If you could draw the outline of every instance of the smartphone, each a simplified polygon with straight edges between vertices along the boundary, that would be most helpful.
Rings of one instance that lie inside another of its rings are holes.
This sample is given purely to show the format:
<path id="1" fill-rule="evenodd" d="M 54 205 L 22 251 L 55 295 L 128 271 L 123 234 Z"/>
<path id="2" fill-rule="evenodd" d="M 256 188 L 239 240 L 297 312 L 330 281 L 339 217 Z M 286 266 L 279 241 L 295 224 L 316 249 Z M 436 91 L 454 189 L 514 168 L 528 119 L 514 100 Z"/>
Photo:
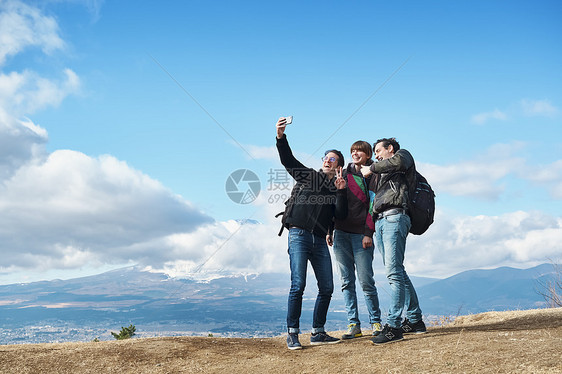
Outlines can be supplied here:
<path id="1" fill-rule="evenodd" d="M 285 117 L 286 121 L 286 125 L 291 124 L 293 119 L 293 116 L 287 116 L 289 117 Z"/>

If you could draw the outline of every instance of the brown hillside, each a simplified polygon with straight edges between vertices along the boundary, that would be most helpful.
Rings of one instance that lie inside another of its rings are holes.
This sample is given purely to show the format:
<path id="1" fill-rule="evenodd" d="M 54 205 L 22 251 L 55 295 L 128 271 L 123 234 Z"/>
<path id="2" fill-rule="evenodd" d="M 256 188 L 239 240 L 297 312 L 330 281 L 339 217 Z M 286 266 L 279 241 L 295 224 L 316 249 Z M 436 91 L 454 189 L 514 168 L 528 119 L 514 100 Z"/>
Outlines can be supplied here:
<path id="1" fill-rule="evenodd" d="M 461 317 L 448 326 L 429 328 L 427 334 L 407 335 L 404 341 L 374 347 L 366 337 L 327 346 L 309 346 L 306 333 L 300 336 L 305 349 L 298 351 L 287 351 L 284 337 L 256 339 L 189 337 L 149 338 L 106 342 L 42 344 L 0 346 L 0 373 L 237 373 L 338 373 L 342 372 L 385 373 L 562 373 L 562 308 L 507 312 L 493 312 Z"/>

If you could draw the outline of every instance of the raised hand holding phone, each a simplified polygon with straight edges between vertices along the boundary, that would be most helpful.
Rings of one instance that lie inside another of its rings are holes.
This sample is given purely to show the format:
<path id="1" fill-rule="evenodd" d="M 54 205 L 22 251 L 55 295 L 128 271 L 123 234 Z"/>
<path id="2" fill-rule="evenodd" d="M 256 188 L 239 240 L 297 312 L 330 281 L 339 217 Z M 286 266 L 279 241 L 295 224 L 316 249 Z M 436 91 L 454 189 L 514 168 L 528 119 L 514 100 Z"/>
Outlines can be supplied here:
<path id="1" fill-rule="evenodd" d="M 292 123 L 293 116 L 288 116 L 290 117 L 280 117 L 277 122 L 276 126 L 277 132 L 277 137 L 279 140 L 283 136 L 285 129 L 288 124 Z"/>

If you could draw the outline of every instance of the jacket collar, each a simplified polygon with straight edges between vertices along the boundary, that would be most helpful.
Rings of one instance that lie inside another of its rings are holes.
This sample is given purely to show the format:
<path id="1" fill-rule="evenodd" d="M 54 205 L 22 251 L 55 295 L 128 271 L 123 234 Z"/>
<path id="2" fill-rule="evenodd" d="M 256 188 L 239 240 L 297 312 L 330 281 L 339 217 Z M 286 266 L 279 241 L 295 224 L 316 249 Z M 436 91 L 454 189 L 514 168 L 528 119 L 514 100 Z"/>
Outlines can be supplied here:
<path id="1" fill-rule="evenodd" d="M 361 172 L 356 170 L 355 168 L 355 164 L 352 162 L 350 162 L 347 167 L 346 170 L 347 173 L 355 174 L 357 175 L 361 175 Z M 365 165 L 368 166 L 370 166 L 373 162 L 373 160 L 371 159 L 367 161 Z"/>

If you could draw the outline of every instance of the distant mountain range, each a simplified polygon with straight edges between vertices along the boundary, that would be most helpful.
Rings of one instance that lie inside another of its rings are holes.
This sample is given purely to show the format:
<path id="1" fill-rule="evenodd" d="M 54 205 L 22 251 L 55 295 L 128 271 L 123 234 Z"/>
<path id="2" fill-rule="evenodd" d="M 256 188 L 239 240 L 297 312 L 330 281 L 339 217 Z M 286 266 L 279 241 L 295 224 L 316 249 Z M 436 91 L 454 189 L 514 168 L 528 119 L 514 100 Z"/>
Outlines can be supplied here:
<path id="1" fill-rule="evenodd" d="M 432 314 L 445 315 L 459 315 L 474 314 L 488 311 L 521 310 L 544 307 L 546 302 L 539 292 L 542 284 L 555 278 L 555 270 L 552 264 L 543 264 L 529 269 L 517 269 L 509 267 L 503 267 L 487 270 L 475 270 L 465 271 L 445 279 L 439 280 L 419 288 L 418 295 L 425 312 Z"/>
<path id="2" fill-rule="evenodd" d="M 0 286 L 0 344 L 44 342 L 76 340 L 87 341 L 97 338 L 104 340 L 113 339 L 108 331 L 118 331 L 121 326 L 136 325 L 139 336 L 216 334 L 223 336 L 272 336 L 285 332 L 285 318 L 287 297 L 290 280 L 288 274 L 266 274 L 226 276 L 205 282 L 187 279 L 171 278 L 162 274 L 146 272 L 134 267 L 127 267 L 98 275 L 68 280 L 58 280 Z M 488 270 L 469 270 L 445 279 L 411 277 L 417 288 L 422 309 L 427 319 L 437 316 L 452 316 L 492 311 L 538 308 L 544 305 L 544 298 L 536 291 L 540 281 L 544 282 L 554 277 L 554 267 L 548 263 L 529 269 L 517 269 L 506 267 Z M 337 278 L 327 328 L 331 330 L 343 330 L 346 325 L 346 316 Z M 309 279 L 300 323 L 303 330 L 309 330 L 316 291 L 314 279 Z M 388 285 L 385 280 L 377 280 L 383 316 L 388 308 Z M 360 312 L 366 325 L 366 312 L 362 305 Z M 364 304 L 360 295 L 360 305 Z"/>

